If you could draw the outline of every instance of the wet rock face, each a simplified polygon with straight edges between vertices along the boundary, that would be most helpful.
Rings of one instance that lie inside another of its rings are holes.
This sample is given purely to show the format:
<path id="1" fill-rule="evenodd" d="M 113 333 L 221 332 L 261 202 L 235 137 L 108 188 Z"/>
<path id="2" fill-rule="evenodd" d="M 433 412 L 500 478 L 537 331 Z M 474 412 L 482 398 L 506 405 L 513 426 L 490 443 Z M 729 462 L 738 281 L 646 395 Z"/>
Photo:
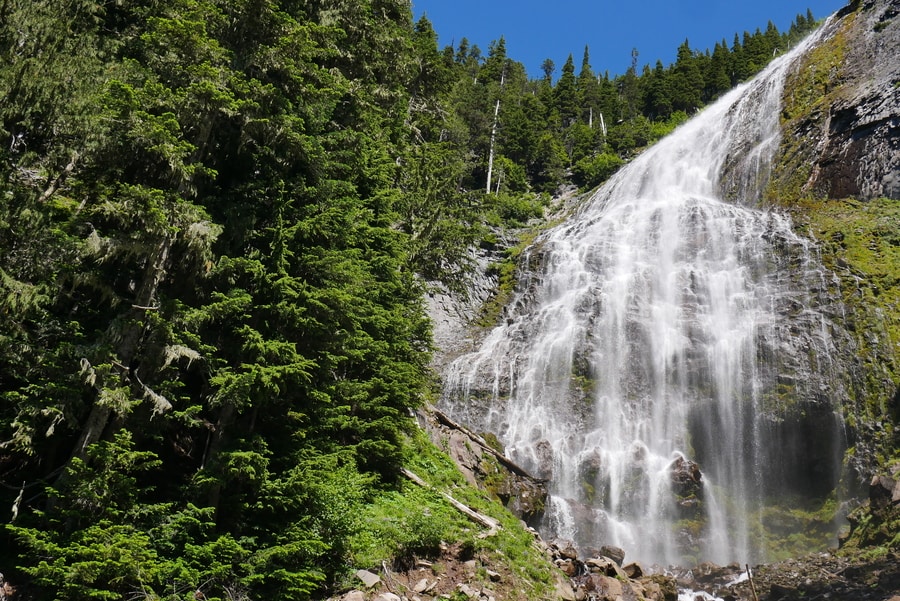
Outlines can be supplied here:
<path id="1" fill-rule="evenodd" d="M 681 517 L 695 517 L 700 513 L 700 509 L 703 498 L 703 485 L 702 474 L 698 464 L 683 457 L 678 457 L 672 464 L 670 471 L 672 483 L 672 488 Z"/>
<path id="2" fill-rule="evenodd" d="M 815 111 L 806 119 L 794 124 L 793 131 L 785 132 L 786 136 L 805 137 L 811 140 L 810 146 L 816 149 L 813 172 L 806 187 L 818 194 L 838 198 L 854 197 L 861 200 L 884 197 L 900 200 L 900 94 L 897 89 L 900 77 L 900 22 L 900 8 L 890 0 L 869 0 L 851 3 L 843 12 L 859 9 L 856 15 L 845 21 L 853 23 L 843 38 L 846 42 L 843 64 L 833 72 L 833 78 L 823 91 L 830 96 L 831 101 L 824 111 Z M 813 65 L 809 68 L 822 68 L 824 65 Z"/>

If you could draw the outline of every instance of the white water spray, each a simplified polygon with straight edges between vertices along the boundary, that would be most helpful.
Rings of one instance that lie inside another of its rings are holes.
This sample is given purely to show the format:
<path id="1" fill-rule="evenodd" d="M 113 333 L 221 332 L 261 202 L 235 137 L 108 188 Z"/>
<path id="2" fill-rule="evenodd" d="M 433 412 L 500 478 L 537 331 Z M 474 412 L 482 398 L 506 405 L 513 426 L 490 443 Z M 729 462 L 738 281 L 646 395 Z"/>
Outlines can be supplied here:
<path id="1" fill-rule="evenodd" d="M 779 494 L 806 459 L 786 456 L 777 408 L 787 402 L 820 402 L 829 385 L 831 342 L 826 318 L 809 308 L 827 279 L 807 241 L 796 235 L 787 216 L 756 208 L 768 179 L 769 163 L 780 141 L 778 118 L 784 79 L 793 61 L 813 40 L 776 61 L 761 76 L 730 93 L 624 168 L 565 223 L 541 236 L 525 258 L 526 270 L 504 323 L 493 330 L 476 351 L 459 358 L 447 369 L 443 409 L 472 427 L 498 434 L 510 458 L 551 483 L 552 497 L 543 527 L 545 535 L 572 538 L 583 551 L 609 543 L 623 547 L 631 558 L 664 565 L 689 561 L 753 561 L 766 555 L 756 533 L 767 496 Z"/>

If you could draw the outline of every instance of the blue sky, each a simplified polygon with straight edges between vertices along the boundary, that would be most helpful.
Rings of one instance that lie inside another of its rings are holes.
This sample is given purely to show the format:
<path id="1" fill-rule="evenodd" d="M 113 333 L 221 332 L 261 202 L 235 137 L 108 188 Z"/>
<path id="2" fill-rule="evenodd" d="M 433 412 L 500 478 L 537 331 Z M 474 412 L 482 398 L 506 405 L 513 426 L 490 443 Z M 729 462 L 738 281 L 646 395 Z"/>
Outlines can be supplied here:
<path id="1" fill-rule="evenodd" d="M 816 19 L 822 19 L 848 4 L 849 0 L 504 0 L 411 0 L 416 20 L 425 12 L 438 34 L 440 46 L 455 45 L 465 36 L 486 55 L 490 41 L 505 37 L 508 57 L 524 64 L 529 74 L 535 78 L 541 75 L 540 66 L 547 57 L 554 61 L 557 75 L 570 53 L 573 57 L 578 73 L 585 45 L 589 46 L 591 64 L 595 72 L 609 71 L 611 76 L 623 73 L 630 65 L 632 48 L 637 48 L 639 69 L 645 64 L 654 65 L 658 58 L 666 65 L 674 62 L 678 46 L 687 38 L 693 50 L 711 48 L 723 38 L 731 45 L 735 33 L 753 32 L 757 27 L 764 31 L 769 19 L 782 31 L 786 31 L 795 16 L 810 9 Z"/>

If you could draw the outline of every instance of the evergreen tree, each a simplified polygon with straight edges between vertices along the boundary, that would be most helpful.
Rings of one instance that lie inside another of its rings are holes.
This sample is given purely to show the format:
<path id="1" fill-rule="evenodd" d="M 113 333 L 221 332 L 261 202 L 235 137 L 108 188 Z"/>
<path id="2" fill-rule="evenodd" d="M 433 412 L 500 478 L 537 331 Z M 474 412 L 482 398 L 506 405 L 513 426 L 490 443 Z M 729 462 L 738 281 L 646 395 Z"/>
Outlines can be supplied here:
<path id="1" fill-rule="evenodd" d="M 751 72 L 739 35 L 736 32 L 731 49 L 731 79 L 732 86 L 736 85 L 747 78 Z"/>
<path id="2" fill-rule="evenodd" d="M 645 98 L 644 113 L 652 118 L 661 119 L 667 119 L 671 114 L 673 109 L 672 98 L 672 92 L 669 73 L 664 68 L 661 61 L 658 60 L 653 71 L 644 75 L 646 91 Z"/>
<path id="3" fill-rule="evenodd" d="M 396 228 L 398 161 L 407 146 L 408 88 L 426 96 L 440 89 L 440 79 L 410 60 L 414 37 L 408 6 L 401 2 L 360 3 L 347 12 L 303 12 L 294 5 L 169 0 L 148 5 L 5 3 L 1 52 L 13 57 L 20 35 L 33 30 L 46 64 L 60 63 L 60 78 L 84 71 L 85 86 L 69 86 L 70 96 L 49 93 L 57 82 L 25 77 L 31 58 L 4 63 L 0 75 L 6 94 L 1 126 L 30 148 L 8 156 L 17 167 L 3 174 L 3 227 L 28 220 L 51 235 L 17 243 L 3 231 L 5 303 L 16 316 L 1 332 L 12 343 L 0 363 L 5 416 L 2 433 L 16 476 L 32 484 L 48 478 L 51 502 L 38 494 L 22 507 L 11 550 L 46 596 L 120 598 L 136 590 L 163 592 L 174 581 L 253 590 L 255 596 L 306 599 L 341 565 L 343 542 L 355 526 L 327 505 L 337 498 L 359 499 L 358 483 L 396 476 L 402 434 L 425 383 L 427 328 L 407 253 L 409 237 Z M 21 181 L 21 169 L 40 169 L 47 177 Z M 107 560 L 110 552 L 135 558 L 121 567 Z M 94 499 L 107 499 L 99 513 Z"/>
<path id="4" fill-rule="evenodd" d="M 581 67 L 576 82 L 576 86 L 578 102 L 581 108 L 580 118 L 583 123 L 587 123 L 593 126 L 593 119 L 599 120 L 600 94 L 599 84 L 597 76 L 591 68 L 589 54 L 589 48 L 585 46 Z"/>
<path id="5" fill-rule="evenodd" d="M 544 79 L 548 84 L 552 84 L 552 77 L 555 71 L 555 63 L 550 58 L 546 58 L 541 65 L 541 69 L 544 74 Z"/>
<path id="6" fill-rule="evenodd" d="M 576 122 L 580 115 L 580 110 L 574 63 L 571 53 L 562 69 L 561 75 L 554 89 L 554 107 L 558 114 L 563 127 L 567 127 Z"/>
<path id="7" fill-rule="evenodd" d="M 489 46 L 488 56 L 483 65 L 479 73 L 479 79 L 484 83 L 493 82 L 499 84 L 504 77 L 506 72 L 508 57 L 507 59 L 505 39 L 501 36 L 499 40 L 492 41 Z"/>
<path id="8" fill-rule="evenodd" d="M 720 43 L 716 43 L 714 50 L 708 65 L 707 75 L 704 79 L 705 83 L 703 98 L 704 102 L 709 102 L 713 100 L 731 87 L 731 79 L 729 75 L 729 54 L 726 42 L 724 40 Z"/>
<path id="9" fill-rule="evenodd" d="M 696 55 L 690 48 L 688 39 L 683 44 L 679 46 L 676 61 L 673 68 L 672 78 L 672 105 L 674 109 L 690 113 L 700 107 L 702 102 L 701 97 L 704 86 L 703 76 Z"/>
<path id="10" fill-rule="evenodd" d="M 624 75 L 617 79 L 621 100 L 619 118 L 621 120 L 632 119 L 638 115 L 642 102 L 642 94 L 641 85 L 637 71 L 638 50 L 633 47 L 631 55 L 632 59 L 629 67 Z"/>

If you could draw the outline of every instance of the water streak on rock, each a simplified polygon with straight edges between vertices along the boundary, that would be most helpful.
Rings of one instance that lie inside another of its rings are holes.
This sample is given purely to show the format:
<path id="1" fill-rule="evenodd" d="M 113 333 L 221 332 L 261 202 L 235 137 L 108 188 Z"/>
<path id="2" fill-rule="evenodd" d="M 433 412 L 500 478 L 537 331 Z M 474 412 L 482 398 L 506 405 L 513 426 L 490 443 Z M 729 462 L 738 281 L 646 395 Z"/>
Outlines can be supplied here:
<path id="1" fill-rule="evenodd" d="M 831 276 L 821 269 L 811 243 L 795 234 L 788 216 L 757 208 L 768 179 L 769 162 L 780 140 L 778 115 L 785 74 L 812 40 L 775 62 L 759 77 L 728 94 L 624 168 L 563 224 L 543 234 L 525 256 L 518 292 L 503 321 L 477 348 L 448 367 L 442 408 L 472 428 L 497 433 L 511 459 L 552 483 L 544 535 L 572 537 L 583 551 L 609 544 L 627 549 L 630 560 L 666 564 L 695 560 L 752 561 L 765 557 L 766 547 L 756 535 L 765 500 L 773 495 L 818 493 L 833 487 L 840 451 L 831 328 L 824 306 Z"/>

